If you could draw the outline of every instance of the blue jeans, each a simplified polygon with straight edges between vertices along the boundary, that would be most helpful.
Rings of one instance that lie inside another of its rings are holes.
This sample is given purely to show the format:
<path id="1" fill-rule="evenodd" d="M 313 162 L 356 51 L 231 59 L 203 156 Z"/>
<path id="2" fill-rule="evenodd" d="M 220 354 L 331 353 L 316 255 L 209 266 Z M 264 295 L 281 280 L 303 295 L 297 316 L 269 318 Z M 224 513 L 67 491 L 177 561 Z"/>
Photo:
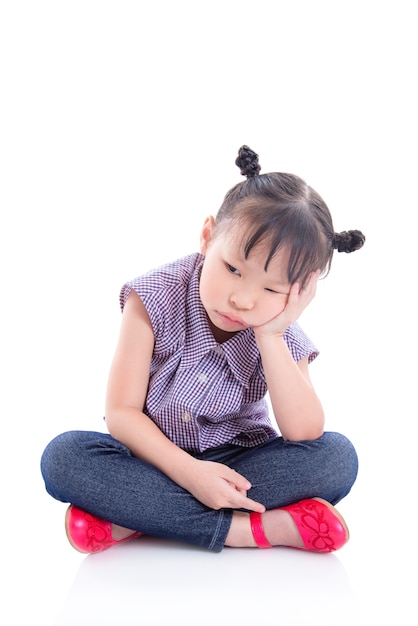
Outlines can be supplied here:
<path id="1" fill-rule="evenodd" d="M 41 470 L 48 493 L 57 500 L 70 503 L 99 517 L 127 528 L 151 535 L 189 543 L 217 552 L 222 550 L 230 527 L 233 511 L 229 509 L 214 510 L 207 507 L 153 466 L 133 456 L 127 447 L 107 434 L 98 432 L 70 431 L 57 436 L 46 447 L 41 460 Z M 335 504 L 349 492 L 357 476 L 358 464 L 356 452 L 349 440 L 339 433 L 328 432 L 313 441 L 289 442 L 278 436 L 252 448 L 228 445 L 210 449 L 195 456 L 200 459 L 219 462 L 231 467 L 248 479 L 253 484 L 247 495 L 271 509 L 292 503 L 304 498 L 319 497 Z"/>

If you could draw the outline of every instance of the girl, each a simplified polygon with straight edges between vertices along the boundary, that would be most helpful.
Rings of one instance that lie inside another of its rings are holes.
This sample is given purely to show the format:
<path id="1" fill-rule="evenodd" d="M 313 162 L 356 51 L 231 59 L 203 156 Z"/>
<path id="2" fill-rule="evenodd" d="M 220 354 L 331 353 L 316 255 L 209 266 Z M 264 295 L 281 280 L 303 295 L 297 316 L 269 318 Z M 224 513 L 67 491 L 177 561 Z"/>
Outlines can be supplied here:
<path id="1" fill-rule="evenodd" d="M 81 552 L 97 552 L 124 541 L 145 534 L 186 542 L 219 552 L 225 547 L 286 546 L 318 552 L 330 552 L 343 546 L 350 536 L 344 520 L 334 507 L 350 490 L 357 476 L 357 455 L 351 443 L 343 435 L 324 431 L 324 411 L 309 379 L 308 365 L 319 353 L 296 321 L 314 297 L 318 278 L 329 271 L 334 250 L 349 252 L 359 249 L 366 239 L 359 230 L 335 234 L 330 213 L 322 198 L 300 178 L 286 173 L 261 174 L 257 153 L 242 145 L 236 163 L 247 180 L 230 189 L 216 217 L 207 217 L 201 234 L 200 251 L 148 273 L 124 285 L 119 296 L 123 313 L 120 335 L 108 381 L 105 419 L 109 433 L 74 431 L 59 435 L 45 448 L 40 465 L 48 493 L 55 498 L 68 504 L 65 525 L 69 542 Z M 270 421 L 265 396 L 268 390 L 276 425 Z"/>

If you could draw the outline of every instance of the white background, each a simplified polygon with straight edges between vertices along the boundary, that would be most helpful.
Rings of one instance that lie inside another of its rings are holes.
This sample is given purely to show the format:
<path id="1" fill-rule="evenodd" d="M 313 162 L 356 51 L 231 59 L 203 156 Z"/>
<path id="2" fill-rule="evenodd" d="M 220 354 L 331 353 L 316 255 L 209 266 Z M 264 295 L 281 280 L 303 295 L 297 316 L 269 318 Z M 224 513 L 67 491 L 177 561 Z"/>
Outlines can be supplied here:
<path id="1" fill-rule="evenodd" d="M 234 1 L 31 1 L 8 0 L 0 2 L 0 214 L 1 327 L 0 331 L 2 443 L 2 561 L 7 580 L 1 609 L 11 605 L 7 623 L 50 624 L 60 610 L 84 557 L 68 548 L 61 524 L 65 507 L 45 494 L 39 470 L 40 453 L 51 438 L 65 429 L 103 429 L 104 390 L 120 322 L 118 295 L 122 284 L 145 270 L 198 249 L 200 228 L 206 215 L 215 214 L 227 190 L 242 178 L 234 163 L 239 146 L 246 143 L 259 154 L 263 171 L 287 171 L 300 175 L 322 195 L 332 211 L 336 231 L 360 228 L 367 236 L 365 248 L 351 255 L 336 255 L 330 275 L 319 285 L 317 298 L 300 321 L 322 351 L 310 372 L 327 411 L 327 428 L 342 431 L 353 439 L 361 458 L 358 483 L 341 506 L 352 531 L 352 539 L 339 555 L 359 599 L 362 612 L 403 617 L 399 624 L 416 623 L 405 567 L 410 562 L 415 530 L 411 509 L 416 491 L 414 436 L 416 432 L 415 226 L 417 209 L 417 40 L 413 1 Z M 120 590 L 116 579 L 112 591 L 116 599 Z"/>

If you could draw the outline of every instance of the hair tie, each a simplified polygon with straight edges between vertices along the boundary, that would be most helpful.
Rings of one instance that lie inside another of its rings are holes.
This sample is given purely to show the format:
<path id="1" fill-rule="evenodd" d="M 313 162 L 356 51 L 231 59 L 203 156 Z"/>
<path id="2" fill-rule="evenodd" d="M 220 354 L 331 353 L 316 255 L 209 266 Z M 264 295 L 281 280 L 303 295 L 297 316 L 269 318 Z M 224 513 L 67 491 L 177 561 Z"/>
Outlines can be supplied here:
<path id="1" fill-rule="evenodd" d="M 258 155 L 246 145 L 243 145 L 239 150 L 235 163 L 240 169 L 241 175 L 245 176 L 249 179 L 254 177 L 258 175 L 261 169 L 258 159 Z"/>

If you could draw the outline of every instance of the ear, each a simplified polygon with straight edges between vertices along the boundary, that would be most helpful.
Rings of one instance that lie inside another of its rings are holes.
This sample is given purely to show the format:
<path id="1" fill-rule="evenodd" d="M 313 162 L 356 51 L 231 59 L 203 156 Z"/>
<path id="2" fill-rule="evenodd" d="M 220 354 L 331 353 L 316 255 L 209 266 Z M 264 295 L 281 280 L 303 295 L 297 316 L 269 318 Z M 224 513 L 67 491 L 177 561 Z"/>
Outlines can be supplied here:
<path id="1" fill-rule="evenodd" d="M 200 250 L 202 255 L 206 254 L 209 244 L 212 238 L 213 233 L 215 224 L 215 220 L 213 216 L 208 216 L 205 220 L 201 233 L 200 238 Z"/>

